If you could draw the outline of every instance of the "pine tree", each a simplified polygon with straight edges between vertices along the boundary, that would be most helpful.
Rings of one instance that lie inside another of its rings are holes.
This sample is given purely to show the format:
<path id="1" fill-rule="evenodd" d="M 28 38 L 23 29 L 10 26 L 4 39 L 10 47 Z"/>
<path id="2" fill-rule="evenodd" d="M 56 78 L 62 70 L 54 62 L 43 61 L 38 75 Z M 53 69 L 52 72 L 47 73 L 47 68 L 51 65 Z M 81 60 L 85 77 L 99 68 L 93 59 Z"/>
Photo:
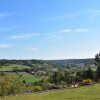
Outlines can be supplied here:
<path id="1" fill-rule="evenodd" d="M 86 75 L 87 79 L 93 79 L 94 77 L 93 72 L 90 67 L 89 67 L 87 71 L 86 70 Z"/>
<path id="2" fill-rule="evenodd" d="M 96 80 L 100 79 L 100 53 L 98 54 L 96 54 L 95 59 L 97 67 L 96 74 Z"/>
<path id="3" fill-rule="evenodd" d="M 100 67 L 99 65 L 96 71 L 96 78 L 97 80 L 100 79 Z"/>

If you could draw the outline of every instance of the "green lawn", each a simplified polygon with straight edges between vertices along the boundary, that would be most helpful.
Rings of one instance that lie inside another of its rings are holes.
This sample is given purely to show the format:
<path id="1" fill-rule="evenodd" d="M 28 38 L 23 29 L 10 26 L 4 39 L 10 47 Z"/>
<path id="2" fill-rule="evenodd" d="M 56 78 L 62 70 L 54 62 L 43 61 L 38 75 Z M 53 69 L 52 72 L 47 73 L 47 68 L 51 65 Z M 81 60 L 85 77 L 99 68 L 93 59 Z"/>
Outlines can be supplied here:
<path id="1" fill-rule="evenodd" d="M 33 94 L 28 94 L 24 95 L 26 94 L 17 96 L 12 96 L 1 98 L 0 99 L 1 100 L 100 100 L 100 84 L 98 84 L 94 86 L 84 87 L 73 89 L 71 89 L 59 90 L 46 92 Z"/>

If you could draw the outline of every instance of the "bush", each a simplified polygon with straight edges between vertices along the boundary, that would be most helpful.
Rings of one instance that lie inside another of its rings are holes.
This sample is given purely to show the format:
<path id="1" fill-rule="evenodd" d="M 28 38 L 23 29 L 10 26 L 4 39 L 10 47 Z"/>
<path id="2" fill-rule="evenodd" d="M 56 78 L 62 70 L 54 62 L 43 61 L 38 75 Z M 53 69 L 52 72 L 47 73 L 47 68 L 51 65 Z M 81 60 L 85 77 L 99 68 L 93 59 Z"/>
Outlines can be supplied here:
<path id="1" fill-rule="evenodd" d="M 91 79 L 87 79 L 82 81 L 82 85 L 92 85 L 92 80 Z"/>
<path id="2" fill-rule="evenodd" d="M 60 81 L 60 84 L 64 86 L 65 84 L 66 86 L 66 82 L 62 81 Z"/>
<path id="3" fill-rule="evenodd" d="M 7 76 L 3 76 L 0 81 L 0 96 L 6 96 L 7 95 L 16 94 L 24 92 L 25 86 L 23 83 L 17 81 L 15 77 L 10 76 L 6 75 Z"/>
<path id="4" fill-rule="evenodd" d="M 45 83 L 42 85 L 43 90 L 48 90 L 52 89 L 53 86 L 54 85 L 49 82 Z"/>
<path id="5" fill-rule="evenodd" d="M 41 91 L 43 89 L 39 86 L 34 86 L 33 90 L 34 88 L 34 92 Z"/>
<path id="6" fill-rule="evenodd" d="M 33 93 L 34 91 L 34 86 L 28 85 L 26 85 L 26 89 L 25 92 L 28 93 Z"/>

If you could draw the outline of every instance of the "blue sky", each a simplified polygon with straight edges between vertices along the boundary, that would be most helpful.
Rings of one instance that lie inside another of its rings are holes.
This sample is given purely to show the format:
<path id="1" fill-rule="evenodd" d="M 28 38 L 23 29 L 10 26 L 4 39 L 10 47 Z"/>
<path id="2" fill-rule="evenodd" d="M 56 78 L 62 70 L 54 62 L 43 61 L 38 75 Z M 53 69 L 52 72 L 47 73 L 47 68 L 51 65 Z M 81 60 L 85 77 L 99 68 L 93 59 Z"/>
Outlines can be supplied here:
<path id="1" fill-rule="evenodd" d="M 64 59 L 85 58 L 89 58 L 94 57 L 96 53 L 100 52 L 100 0 L 1 0 L 0 3 L 0 59 Z"/>

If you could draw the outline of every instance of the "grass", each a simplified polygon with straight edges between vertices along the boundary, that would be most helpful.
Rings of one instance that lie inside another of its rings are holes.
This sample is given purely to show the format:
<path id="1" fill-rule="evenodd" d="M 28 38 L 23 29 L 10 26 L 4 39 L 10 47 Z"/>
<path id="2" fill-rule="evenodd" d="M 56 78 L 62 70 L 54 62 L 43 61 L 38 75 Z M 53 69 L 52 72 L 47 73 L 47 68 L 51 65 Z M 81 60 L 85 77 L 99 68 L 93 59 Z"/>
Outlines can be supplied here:
<path id="1" fill-rule="evenodd" d="M 6 76 L 7 74 L 13 76 L 18 79 L 18 80 L 23 82 L 24 79 L 26 82 L 35 82 L 41 80 L 43 78 L 34 76 L 32 74 L 25 72 L 17 72 L 19 73 L 11 72 L 6 72 Z"/>
<path id="2" fill-rule="evenodd" d="M 17 96 L 12 96 L 1 98 L 0 99 L 1 100 L 100 100 L 100 84 L 96 84 L 95 86 L 83 87 L 82 88 L 70 89 L 61 90 L 53 91 L 46 92 L 33 94 L 28 94 L 24 95 L 26 94 Z"/>
<path id="3" fill-rule="evenodd" d="M 18 69 L 29 68 L 28 66 L 18 65 L 14 64 L 10 64 L 6 66 L 0 66 L 0 71 L 12 71 L 14 69 Z"/>
<path id="4" fill-rule="evenodd" d="M 17 79 L 21 81 L 25 80 L 27 82 L 35 82 L 41 80 L 41 78 L 37 77 L 20 77 Z"/>
<path id="5" fill-rule="evenodd" d="M 26 82 L 35 82 L 41 80 L 42 78 L 33 76 L 33 75 L 25 72 L 20 72 L 18 73 L 17 77 L 19 81 L 22 81 L 25 80 Z M 21 75 L 22 75 L 22 76 Z M 21 77 L 20 76 L 21 76 Z"/>
<path id="6" fill-rule="evenodd" d="M 41 80 L 41 78 L 40 77 L 36 77 L 28 73 L 24 72 L 16 72 L 18 73 L 12 72 L 5 72 L 6 71 L 11 71 L 15 69 L 17 69 L 30 68 L 27 66 L 20 65 L 14 64 L 10 64 L 6 66 L 1 66 L 0 69 L 0 71 L 4 71 L 7 75 L 8 74 L 14 76 L 20 81 L 26 80 L 24 81 L 29 82 L 33 82 Z"/>

